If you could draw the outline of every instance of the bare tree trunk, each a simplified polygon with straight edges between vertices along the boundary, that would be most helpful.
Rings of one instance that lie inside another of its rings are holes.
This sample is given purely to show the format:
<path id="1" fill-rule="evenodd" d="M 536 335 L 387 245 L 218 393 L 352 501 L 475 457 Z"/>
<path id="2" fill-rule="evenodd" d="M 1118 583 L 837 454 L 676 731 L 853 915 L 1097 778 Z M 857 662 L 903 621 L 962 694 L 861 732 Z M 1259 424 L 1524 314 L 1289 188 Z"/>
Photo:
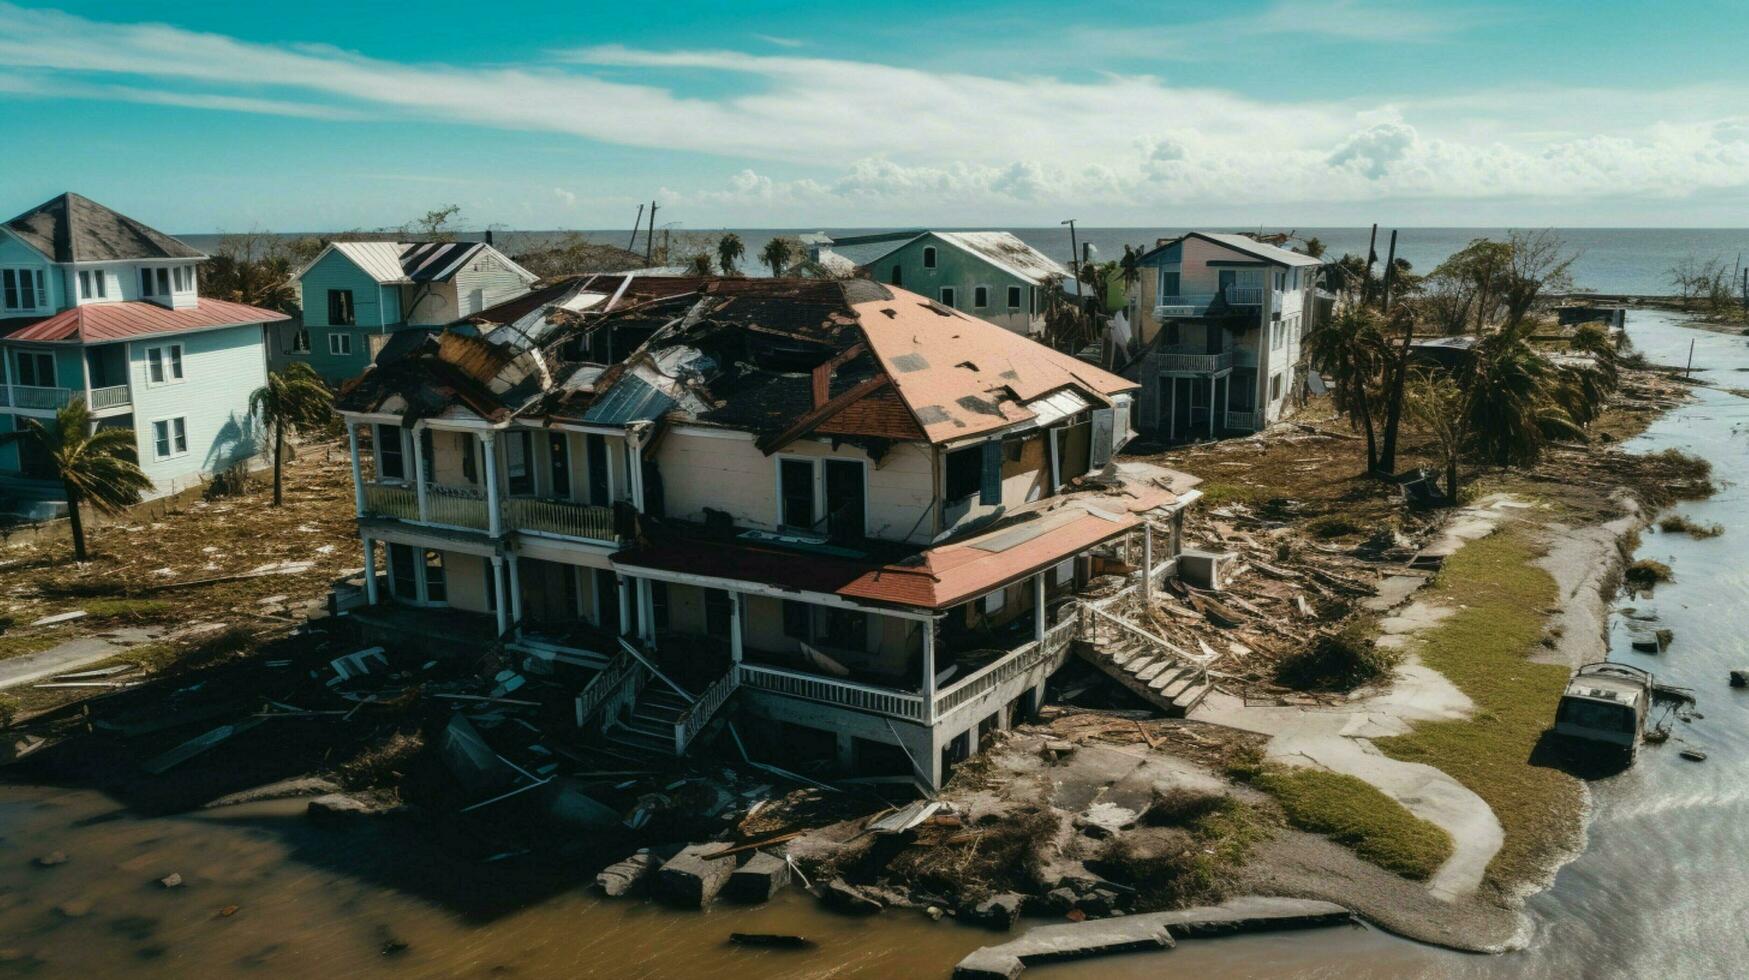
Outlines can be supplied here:
<path id="1" fill-rule="evenodd" d="M 1403 340 L 1390 381 L 1382 446 L 1378 468 L 1388 474 L 1395 472 L 1395 458 L 1407 370 L 1413 339 L 1413 320 L 1405 315 Z"/>
<path id="2" fill-rule="evenodd" d="M 1452 455 L 1447 457 L 1446 466 L 1446 483 L 1449 506 L 1458 506 L 1460 489 L 1459 485 L 1458 464 L 1456 456 Z"/>
<path id="3" fill-rule="evenodd" d="M 275 440 L 273 460 L 273 506 L 278 507 L 282 505 L 282 467 L 284 443 L 284 431 L 283 426 L 275 425 Z"/>
<path id="4" fill-rule="evenodd" d="M 81 562 L 87 561 L 86 541 L 78 494 L 64 483 L 64 489 L 66 493 L 68 510 L 75 560 Z"/>
<path id="5" fill-rule="evenodd" d="M 1367 469 L 1369 473 L 1376 471 L 1378 458 L 1375 434 L 1369 403 L 1365 390 L 1364 382 L 1356 383 L 1356 397 L 1355 402 L 1365 434 L 1367 453 Z"/>

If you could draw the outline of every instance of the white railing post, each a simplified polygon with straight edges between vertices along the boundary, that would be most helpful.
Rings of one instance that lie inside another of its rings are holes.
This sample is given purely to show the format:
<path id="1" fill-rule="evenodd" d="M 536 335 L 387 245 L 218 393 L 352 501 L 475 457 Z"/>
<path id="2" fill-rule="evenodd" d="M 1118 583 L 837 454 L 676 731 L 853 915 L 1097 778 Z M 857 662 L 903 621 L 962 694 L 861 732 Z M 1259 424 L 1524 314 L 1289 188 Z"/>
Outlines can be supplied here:
<path id="1" fill-rule="evenodd" d="M 492 585 L 495 595 L 494 611 L 496 616 L 497 633 L 500 637 L 508 630 L 508 606 L 504 588 L 503 557 L 499 555 L 493 555 L 491 559 L 493 570 L 493 580 Z"/>
<path id="2" fill-rule="evenodd" d="M 933 724 L 936 718 L 935 695 L 935 679 L 936 675 L 935 658 L 936 647 L 935 622 L 932 617 L 923 622 L 923 667 L 922 690 L 924 718 L 925 723 Z"/>
<path id="3" fill-rule="evenodd" d="M 365 589 L 367 604 L 373 606 L 378 603 L 378 588 L 375 551 L 374 541 L 368 536 L 361 536 L 364 555 L 364 567 Z"/>
<path id="4" fill-rule="evenodd" d="M 732 666 L 731 671 L 737 671 L 743 660 L 744 650 L 744 640 L 742 628 L 742 592 L 730 591 L 730 633 Z"/>
<path id="5" fill-rule="evenodd" d="M 1034 591 L 1035 614 L 1034 632 L 1036 641 L 1042 643 L 1045 638 L 1047 630 L 1047 617 L 1045 605 L 1046 594 L 1045 581 L 1045 573 L 1041 571 L 1034 576 Z"/>
<path id="6" fill-rule="evenodd" d="M 499 502 L 498 483 L 498 464 L 495 449 L 495 433 L 487 431 L 479 434 L 484 456 L 483 465 L 486 488 L 486 500 L 488 532 L 494 539 L 502 534 L 502 514 Z"/>
<path id="7" fill-rule="evenodd" d="M 413 449 L 414 471 L 413 476 L 415 487 L 419 519 L 422 523 L 429 521 L 428 492 L 425 474 L 422 429 L 417 423 L 410 432 Z"/>
<path id="8" fill-rule="evenodd" d="M 365 490 L 361 475 L 362 471 L 359 452 L 359 442 L 356 422 L 349 420 L 346 424 L 348 435 L 351 458 L 351 470 L 355 488 L 355 501 L 357 516 L 361 518 L 365 515 Z"/>
<path id="9" fill-rule="evenodd" d="M 519 563 L 518 556 L 513 553 L 506 556 L 508 566 L 511 618 L 512 624 L 519 625 L 522 621 L 522 600 L 520 588 Z"/>

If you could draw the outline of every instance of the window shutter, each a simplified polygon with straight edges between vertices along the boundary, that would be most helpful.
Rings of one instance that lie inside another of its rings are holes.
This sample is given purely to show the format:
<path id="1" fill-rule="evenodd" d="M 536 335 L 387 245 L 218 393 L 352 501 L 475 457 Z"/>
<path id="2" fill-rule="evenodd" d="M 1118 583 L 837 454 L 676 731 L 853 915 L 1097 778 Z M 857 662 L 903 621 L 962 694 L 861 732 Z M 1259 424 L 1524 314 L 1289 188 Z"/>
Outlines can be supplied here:
<path id="1" fill-rule="evenodd" d="M 992 439 L 982 444 L 982 473 L 980 503 L 986 505 L 999 505 L 1002 499 L 1001 470 L 1003 459 L 1003 445 L 1001 439 Z"/>
<path id="2" fill-rule="evenodd" d="M 1095 468 L 1103 468 L 1110 461 L 1112 449 L 1114 412 L 1109 408 L 1097 408 L 1092 413 L 1091 452 L 1091 465 Z"/>

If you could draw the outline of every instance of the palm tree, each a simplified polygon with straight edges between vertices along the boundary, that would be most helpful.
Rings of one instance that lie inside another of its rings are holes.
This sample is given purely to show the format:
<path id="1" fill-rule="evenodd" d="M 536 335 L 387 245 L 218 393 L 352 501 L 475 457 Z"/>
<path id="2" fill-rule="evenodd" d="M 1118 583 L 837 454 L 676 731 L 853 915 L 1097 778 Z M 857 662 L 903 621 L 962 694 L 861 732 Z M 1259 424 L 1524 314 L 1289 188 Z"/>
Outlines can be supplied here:
<path id="1" fill-rule="evenodd" d="M 1459 466 L 1461 457 L 1469 441 L 1467 394 L 1449 375 L 1442 373 L 1416 372 L 1406 387 L 1404 409 L 1437 444 L 1445 473 L 1447 502 L 1455 507 L 1460 499 Z"/>
<path id="2" fill-rule="evenodd" d="M 770 268 L 773 277 L 782 276 L 795 256 L 789 240 L 782 237 L 773 237 L 767 242 L 761 253 L 761 261 Z"/>
<path id="3" fill-rule="evenodd" d="M 1553 363 L 1529 345 L 1529 337 L 1534 328 L 1532 321 L 1526 320 L 1486 336 L 1474 347 L 1474 359 L 1468 370 L 1466 412 L 1473 445 L 1484 458 L 1500 466 L 1534 464 L 1549 439 L 1565 437 L 1583 439 L 1585 435 L 1566 405 L 1577 405 L 1570 394 L 1559 389 L 1568 382 Z"/>
<path id="4" fill-rule="evenodd" d="M 250 397 L 250 412 L 273 431 L 273 507 L 282 505 L 282 467 L 287 429 L 302 434 L 320 431 L 330 420 L 332 396 L 311 367 L 305 362 L 293 362 L 282 371 L 269 373 L 266 385 L 255 390 Z"/>
<path id="5" fill-rule="evenodd" d="M 1119 263 L 1119 274 L 1126 294 L 1132 292 L 1140 281 L 1142 273 L 1139 261 L 1145 253 L 1142 248 L 1125 244 L 1124 254 Z"/>
<path id="6" fill-rule="evenodd" d="M 718 242 L 716 250 L 719 264 L 724 275 L 736 275 L 735 265 L 743 256 L 745 252 L 744 246 L 739 236 L 733 232 L 726 232 Z"/>
<path id="7" fill-rule="evenodd" d="M 1387 354 L 1387 345 L 1377 312 L 1363 306 L 1349 305 L 1331 319 L 1307 334 L 1304 342 L 1309 366 L 1330 377 L 1335 407 L 1364 432 L 1367 449 L 1367 466 L 1369 473 L 1377 468 L 1378 458 L 1372 415 L 1371 390 L 1377 382 Z"/>
<path id="8" fill-rule="evenodd" d="M 56 412 L 52 426 L 45 426 L 39 419 L 20 417 L 21 429 L 0 435 L 0 444 L 29 443 L 37 447 L 64 488 L 76 561 L 88 560 L 81 505 L 89 503 L 103 514 L 115 514 L 138 502 L 153 485 L 137 464 L 134 431 L 130 428 L 103 428 L 93 431 L 92 417 L 83 399 L 77 397 Z"/>

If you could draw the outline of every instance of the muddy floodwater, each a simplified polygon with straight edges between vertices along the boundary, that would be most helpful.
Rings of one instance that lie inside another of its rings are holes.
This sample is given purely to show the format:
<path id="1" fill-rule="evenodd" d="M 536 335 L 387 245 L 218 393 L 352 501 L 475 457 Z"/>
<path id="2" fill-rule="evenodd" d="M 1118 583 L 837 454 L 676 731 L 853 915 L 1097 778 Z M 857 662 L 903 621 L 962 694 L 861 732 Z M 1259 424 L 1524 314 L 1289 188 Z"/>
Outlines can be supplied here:
<path id="1" fill-rule="evenodd" d="M 0 976 L 218 976 L 278 974 L 361 976 L 567 976 L 752 978 L 945 976 L 964 953 L 997 940 L 994 934 L 899 911 L 861 920 L 824 913 L 796 891 L 765 907 L 682 913 L 595 897 L 562 868 L 525 869 L 515 860 L 457 865 L 433 842 L 411 840 L 373 828 L 331 830 L 304 818 L 302 801 L 261 803 L 172 817 L 140 818 L 97 792 L 0 784 Z M 1697 520 L 1722 524 L 1726 534 L 1711 541 L 1647 532 L 1638 553 L 1671 564 L 1677 580 L 1632 603 L 1675 630 L 1675 643 L 1662 655 L 1632 654 L 1618 615 L 1612 633 L 1612 655 L 1655 671 L 1661 681 L 1695 688 L 1703 719 L 1676 725 L 1670 745 L 1648 747 L 1633 770 L 1591 785 L 1594 810 L 1587 847 L 1546 890 L 1528 899 L 1526 949 L 1497 956 L 1472 956 L 1430 948 L 1362 928 L 1181 943 L 1175 951 L 1032 969 L 1028 977 L 1195 977 L 1614 976 L 1728 976 L 1749 960 L 1749 692 L 1726 687 L 1728 668 L 1749 665 L 1749 401 L 1719 389 L 1705 389 L 1634 442 L 1634 449 L 1680 448 L 1712 459 L 1720 494 L 1679 509 Z M 1727 387 L 1749 387 L 1749 339 L 1685 328 L 1666 315 L 1633 313 L 1629 335 L 1654 362 L 1681 364 L 1693 340 L 1696 374 Z M 817 943 L 808 951 L 742 950 L 726 944 L 731 931 L 799 933 Z M 1710 758 L 1699 764 L 1677 758 L 1682 745 L 1703 748 Z M 36 860 L 58 852 L 67 860 L 45 868 Z M 166 889 L 158 880 L 174 872 L 184 884 Z"/>

